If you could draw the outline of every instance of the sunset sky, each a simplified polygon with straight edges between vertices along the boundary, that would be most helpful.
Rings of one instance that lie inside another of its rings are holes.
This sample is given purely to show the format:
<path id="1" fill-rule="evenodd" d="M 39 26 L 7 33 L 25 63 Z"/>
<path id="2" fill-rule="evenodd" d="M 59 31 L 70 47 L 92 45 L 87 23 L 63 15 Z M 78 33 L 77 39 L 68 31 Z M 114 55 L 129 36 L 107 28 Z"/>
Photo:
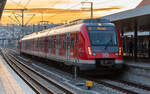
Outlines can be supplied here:
<path id="1" fill-rule="evenodd" d="M 37 24 L 41 21 L 49 21 L 49 23 L 56 23 L 67 22 L 72 20 L 86 18 L 90 18 L 90 5 L 89 3 L 83 4 L 81 4 L 82 1 L 91 2 L 93 2 L 94 12 L 94 17 L 99 17 L 110 14 L 126 10 L 134 8 L 143 0 L 7 0 L 7 2 L 5 8 L 6 9 L 21 9 L 26 8 L 29 10 L 25 11 L 25 24 Z M 18 24 L 21 22 L 20 11 L 4 11 L 3 14 L 1 21 L 2 24 Z M 30 20 L 31 16 L 33 18 Z M 16 18 L 18 18 L 18 22 L 17 20 Z M 87 9 L 84 9 L 85 8 Z M 15 20 L 17 21 L 14 21 Z"/>

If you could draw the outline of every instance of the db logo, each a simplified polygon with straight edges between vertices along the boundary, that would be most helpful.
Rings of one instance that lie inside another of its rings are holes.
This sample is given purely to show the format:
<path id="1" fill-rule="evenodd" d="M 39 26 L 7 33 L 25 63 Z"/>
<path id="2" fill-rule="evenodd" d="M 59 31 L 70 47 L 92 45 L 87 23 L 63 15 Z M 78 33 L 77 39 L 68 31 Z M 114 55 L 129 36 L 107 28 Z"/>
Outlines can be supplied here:
<path id="1" fill-rule="evenodd" d="M 108 58 L 109 56 L 109 54 L 105 53 L 103 54 L 103 58 Z"/>

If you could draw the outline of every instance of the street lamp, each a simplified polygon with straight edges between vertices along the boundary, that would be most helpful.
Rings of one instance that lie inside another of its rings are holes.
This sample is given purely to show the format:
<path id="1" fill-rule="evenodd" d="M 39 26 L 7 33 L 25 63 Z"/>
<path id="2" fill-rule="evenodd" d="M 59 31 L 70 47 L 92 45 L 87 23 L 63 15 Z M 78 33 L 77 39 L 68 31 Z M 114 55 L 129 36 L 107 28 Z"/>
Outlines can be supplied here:
<path id="1" fill-rule="evenodd" d="M 89 3 L 91 5 L 91 9 L 90 7 L 91 11 L 91 20 L 93 17 L 93 2 L 87 2 L 84 1 L 80 3 L 82 4 Z"/>

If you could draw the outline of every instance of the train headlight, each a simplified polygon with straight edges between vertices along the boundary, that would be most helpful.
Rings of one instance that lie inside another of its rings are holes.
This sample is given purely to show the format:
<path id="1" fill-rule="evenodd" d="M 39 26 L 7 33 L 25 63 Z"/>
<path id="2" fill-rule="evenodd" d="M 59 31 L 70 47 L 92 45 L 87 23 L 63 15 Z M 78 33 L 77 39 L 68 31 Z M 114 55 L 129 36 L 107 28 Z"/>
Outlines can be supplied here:
<path id="1" fill-rule="evenodd" d="M 115 56 L 118 56 L 118 53 L 115 53 Z"/>
<path id="2" fill-rule="evenodd" d="M 91 47 L 88 47 L 88 51 L 89 55 L 92 55 Z"/>
<path id="3" fill-rule="evenodd" d="M 119 55 L 122 55 L 122 47 L 119 47 Z"/>

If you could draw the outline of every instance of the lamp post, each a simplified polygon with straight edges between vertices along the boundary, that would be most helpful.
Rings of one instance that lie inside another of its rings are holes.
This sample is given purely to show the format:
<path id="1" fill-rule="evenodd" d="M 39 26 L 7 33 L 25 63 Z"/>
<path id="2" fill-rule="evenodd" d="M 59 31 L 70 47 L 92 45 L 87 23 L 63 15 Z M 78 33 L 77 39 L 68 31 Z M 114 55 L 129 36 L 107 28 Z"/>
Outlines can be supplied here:
<path id="1" fill-rule="evenodd" d="M 81 2 L 81 4 L 89 3 L 91 6 L 90 10 L 91 12 L 91 20 L 93 17 L 93 2 L 87 2 L 83 1 L 85 2 Z"/>

